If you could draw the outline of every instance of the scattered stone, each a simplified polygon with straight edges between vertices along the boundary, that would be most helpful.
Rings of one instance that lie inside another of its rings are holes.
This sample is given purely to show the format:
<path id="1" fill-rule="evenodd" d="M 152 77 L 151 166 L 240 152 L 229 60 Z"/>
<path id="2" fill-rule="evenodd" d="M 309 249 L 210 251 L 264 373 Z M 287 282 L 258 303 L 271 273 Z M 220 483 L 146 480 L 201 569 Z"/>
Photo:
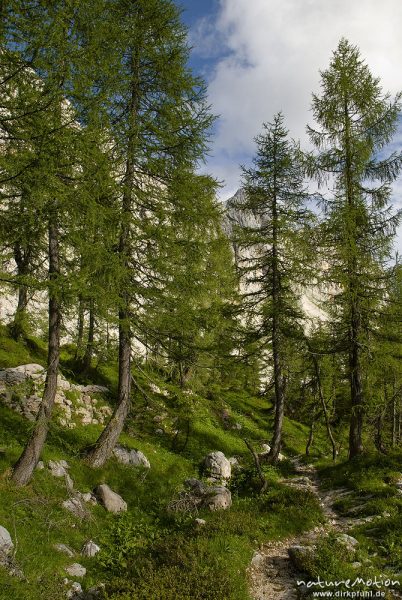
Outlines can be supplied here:
<path id="1" fill-rule="evenodd" d="M 88 557 L 92 557 L 96 555 L 100 550 L 100 547 L 91 540 L 89 540 L 89 541 L 85 543 L 81 551 L 81 555 Z"/>
<path id="2" fill-rule="evenodd" d="M 78 582 L 71 582 L 70 580 L 66 579 L 65 578 L 64 583 L 64 584 L 70 586 L 67 592 L 66 596 L 68 600 L 83 600 L 83 592 L 81 584 Z"/>
<path id="3" fill-rule="evenodd" d="M 121 496 L 116 493 L 106 484 L 100 484 L 94 491 L 95 495 L 99 501 L 104 507 L 108 512 L 118 513 L 127 511 L 127 503 L 123 500 Z"/>
<path id="4" fill-rule="evenodd" d="M 69 467 L 65 460 L 55 461 L 50 460 L 48 464 L 48 467 L 52 475 L 56 477 L 64 477 L 68 475 L 67 470 Z"/>
<path id="5" fill-rule="evenodd" d="M 164 435 L 164 433 L 165 433 L 163 429 L 159 428 L 158 427 L 155 431 L 155 434 L 160 435 Z"/>
<path id="6" fill-rule="evenodd" d="M 344 545 L 348 552 L 352 552 L 356 550 L 356 548 L 359 544 L 358 540 L 357 540 L 353 537 L 345 533 L 344 533 L 337 535 L 337 541 L 343 545 Z"/>
<path id="7" fill-rule="evenodd" d="M 238 431 L 242 430 L 242 424 L 238 422 L 236 422 L 232 425 L 232 429 L 234 430 L 238 430 Z"/>
<path id="8" fill-rule="evenodd" d="M 36 470 L 44 470 L 45 468 L 44 462 L 43 461 L 39 461 L 36 466 Z"/>
<path id="9" fill-rule="evenodd" d="M 137 467 L 143 467 L 149 469 L 151 466 L 149 461 L 145 455 L 139 450 L 132 449 L 130 450 L 121 446 L 116 446 L 113 451 L 113 453 L 116 458 L 121 464 L 130 465 Z"/>
<path id="10" fill-rule="evenodd" d="M 22 383 L 29 378 L 36 378 L 41 375 L 45 373 L 44 367 L 38 364 L 31 364 L 21 365 L 17 367 L 0 370 L 0 380 L 5 382 L 10 385 L 14 385 Z"/>
<path id="11" fill-rule="evenodd" d="M 264 565 L 265 557 L 261 554 L 255 551 L 251 561 L 251 563 L 252 567 L 259 568 L 260 568 Z"/>
<path id="12" fill-rule="evenodd" d="M 314 547 L 310 546 L 295 545 L 288 548 L 288 554 L 290 559 L 297 569 L 304 571 L 306 568 L 306 563 L 313 558 L 314 552 Z"/>
<path id="13" fill-rule="evenodd" d="M 62 543 L 55 543 L 53 547 L 59 552 L 65 554 L 71 558 L 75 555 L 74 551 L 68 546 Z"/>
<path id="14" fill-rule="evenodd" d="M 84 502 L 89 503 L 93 505 L 95 505 L 97 504 L 97 500 L 95 496 L 92 492 L 87 492 L 85 493 L 79 493 L 80 497 Z"/>
<path id="15" fill-rule="evenodd" d="M 11 536 L 7 529 L 2 526 L 0 526 L 0 555 L 6 556 L 10 554 L 12 551 L 14 547 Z"/>
<path id="16" fill-rule="evenodd" d="M 271 448 L 269 444 L 264 443 L 263 445 L 262 443 L 262 453 L 264 454 L 268 454 L 270 452 Z"/>
<path id="17" fill-rule="evenodd" d="M 212 511 L 219 510 L 224 510 L 228 508 L 232 505 L 231 493 L 226 487 L 222 486 L 214 486 L 216 487 L 207 488 L 202 504 L 203 507 L 207 508 Z"/>
<path id="18" fill-rule="evenodd" d="M 105 597 L 104 594 L 105 588 L 105 584 L 101 583 L 96 586 L 92 587 L 87 591 L 85 595 L 84 600 L 98 600 Z"/>
<path id="19" fill-rule="evenodd" d="M 352 565 L 353 568 L 357 569 L 361 567 L 362 565 L 362 563 L 358 562 L 353 562 Z"/>
<path id="20" fill-rule="evenodd" d="M 75 516 L 80 519 L 84 519 L 88 517 L 88 511 L 82 502 L 81 497 L 77 495 L 70 498 L 62 502 L 62 506 L 71 513 Z"/>
<path id="21" fill-rule="evenodd" d="M 65 569 L 68 574 L 73 577 L 77 577 L 81 578 L 85 576 L 86 572 L 86 568 L 81 565 L 81 564 L 77 563 L 73 563 L 73 564 L 69 566 Z"/>
<path id="22" fill-rule="evenodd" d="M 199 527 L 204 527 L 206 524 L 206 520 L 200 518 L 196 518 L 195 521 L 196 526 Z"/>
<path id="23" fill-rule="evenodd" d="M 206 474 L 213 479 L 218 480 L 224 480 L 230 479 L 231 475 L 231 464 L 230 462 L 221 451 L 216 451 L 211 453 L 206 456 L 203 462 L 203 467 Z"/>

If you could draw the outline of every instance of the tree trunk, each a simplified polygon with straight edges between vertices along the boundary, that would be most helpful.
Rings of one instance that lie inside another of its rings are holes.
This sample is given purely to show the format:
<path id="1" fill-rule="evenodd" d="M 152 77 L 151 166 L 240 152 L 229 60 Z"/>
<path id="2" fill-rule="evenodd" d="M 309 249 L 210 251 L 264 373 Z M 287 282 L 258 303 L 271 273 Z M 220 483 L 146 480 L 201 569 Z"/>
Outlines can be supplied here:
<path id="1" fill-rule="evenodd" d="M 52 222 L 49 225 L 49 313 L 48 356 L 47 373 L 44 392 L 34 429 L 21 455 L 13 469 L 12 480 L 18 485 L 22 486 L 28 483 L 39 460 L 47 435 L 57 388 L 57 379 L 59 363 L 60 346 L 61 309 L 58 291 L 54 287 L 60 272 L 58 230 L 56 224 Z"/>
<path id="2" fill-rule="evenodd" d="M 332 449 L 332 456 L 333 460 L 336 460 L 337 454 L 336 443 L 333 435 L 328 412 L 322 389 L 321 376 L 317 356 L 313 354 L 312 356 L 315 372 L 317 383 L 318 392 L 321 405 L 323 410 L 326 427 L 327 433 L 331 443 Z"/>
<path id="3" fill-rule="evenodd" d="M 77 337 L 76 346 L 75 359 L 77 360 L 81 355 L 82 346 L 83 342 L 84 326 L 84 303 L 82 295 L 80 293 L 79 300 L 78 312 L 77 329 Z"/>
<path id="4" fill-rule="evenodd" d="M 272 327 L 272 349 L 274 368 L 275 409 L 274 429 L 269 456 L 270 461 L 277 462 L 281 447 L 282 431 L 284 412 L 284 405 L 285 401 L 284 394 L 284 384 L 280 352 L 280 335 L 279 318 L 280 308 L 279 304 L 280 298 L 280 282 L 278 268 L 278 220 L 276 198 L 275 196 L 273 200 L 272 223 L 272 302 L 273 306 Z M 274 178 L 274 190 L 277 185 Z"/>
<path id="5" fill-rule="evenodd" d="M 20 283 L 18 289 L 18 302 L 12 325 L 10 330 L 13 338 L 17 340 L 21 337 L 23 337 L 26 332 L 26 310 L 28 303 L 28 290 L 26 285 Z M 14 259 L 16 263 L 18 277 L 23 277 L 29 275 L 30 265 L 30 259 L 31 253 L 28 248 L 24 250 L 17 242 L 14 247 Z"/>
<path id="6" fill-rule="evenodd" d="M 94 303 L 92 298 L 90 301 L 89 314 L 89 318 L 88 335 L 85 353 L 83 358 L 82 365 L 82 369 L 85 373 L 90 370 L 92 361 L 94 345 L 95 325 L 95 316 Z"/>
<path id="7" fill-rule="evenodd" d="M 132 336 L 130 323 L 131 319 L 130 307 L 131 303 L 130 293 L 128 289 L 130 278 L 130 263 L 132 251 L 130 237 L 130 226 L 132 215 L 133 193 L 135 181 L 135 161 L 137 138 L 137 121 L 139 101 L 138 86 L 139 52 L 137 47 L 131 51 L 131 73 L 132 77 L 130 102 L 128 107 L 130 118 L 127 154 L 123 184 L 121 224 L 119 244 L 119 254 L 122 266 L 126 275 L 127 285 L 121 283 L 119 318 L 119 375 L 117 404 L 112 416 L 93 448 L 87 455 L 87 461 L 90 466 L 97 468 L 102 466 L 110 457 L 124 426 L 125 421 L 131 406 L 131 350 Z"/>
<path id="8" fill-rule="evenodd" d="M 310 449 L 312 445 L 314 438 L 314 431 L 316 422 L 315 407 L 313 410 L 313 414 L 312 419 L 310 425 L 308 440 L 307 440 L 305 452 L 306 456 L 310 456 Z"/>
<path id="9" fill-rule="evenodd" d="M 349 436 L 349 458 L 351 459 L 364 451 L 362 439 L 363 425 L 363 394 L 361 378 L 360 350 L 358 340 L 358 334 L 359 330 L 358 319 L 355 312 L 352 316 L 352 327 L 350 344 L 349 363 L 349 371 L 351 395 L 351 412 Z"/>
<path id="10" fill-rule="evenodd" d="M 118 401 L 112 416 L 97 441 L 94 447 L 87 455 L 87 461 L 90 466 L 97 468 L 102 467 L 110 457 L 124 426 L 125 420 L 129 412 L 131 404 L 131 338 L 130 333 L 126 331 L 124 325 L 127 321 L 127 315 L 125 311 L 119 311 L 120 324 L 119 331 L 119 372 Z"/>

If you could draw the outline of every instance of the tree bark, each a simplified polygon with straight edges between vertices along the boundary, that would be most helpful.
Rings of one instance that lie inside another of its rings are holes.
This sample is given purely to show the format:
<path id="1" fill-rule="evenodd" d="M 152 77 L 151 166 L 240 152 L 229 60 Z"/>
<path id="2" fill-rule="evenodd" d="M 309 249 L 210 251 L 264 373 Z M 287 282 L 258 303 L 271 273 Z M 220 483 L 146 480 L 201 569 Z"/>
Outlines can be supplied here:
<path id="1" fill-rule="evenodd" d="M 126 331 L 122 324 L 125 322 L 126 315 L 125 311 L 120 311 L 119 315 L 121 323 L 119 327 L 119 371 L 118 402 L 110 420 L 98 439 L 94 447 L 87 455 L 87 461 L 89 465 L 95 468 L 102 467 L 112 454 L 114 448 L 123 429 L 125 421 L 130 409 L 131 403 L 131 372 L 130 368 L 131 360 L 131 336 Z"/>
<path id="2" fill-rule="evenodd" d="M 119 326 L 119 375 L 117 404 L 110 420 L 98 439 L 94 447 L 88 452 L 87 461 L 89 465 L 95 468 L 101 467 L 110 457 L 124 426 L 125 421 L 131 406 L 131 352 L 132 336 L 130 323 L 132 314 L 130 310 L 131 300 L 127 282 L 127 286 L 123 284 L 120 293 Z M 131 56 L 131 70 L 132 77 L 130 102 L 128 107 L 130 116 L 128 146 L 123 184 L 122 207 L 122 214 L 119 245 L 119 254 L 122 266 L 126 274 L 126 278 L 129 282 L 131 249 L 130 232 L 130 225 L 132 214 L 132 199 L 135 180 L 135 153 L 137 141 L 137 123 L 139 96 L 138 87 L 139 49 L 132 49 Z"/>
<path id="3" fill-rule="evenodd" d="M 19 284 L 18 291 L 18 301 L 16 310 L 11 328 L 11 334 L 15 340 L 24 336 L 25 332 L 26 310 L 28 303 L 28 288 L 23 284 Z M 31 253 L 29 248 L 25 249 L 22 248 L 19 243 L 16 243 L 14 247 L 14 257 L 17 267 L 17 273 L 20 278 L 28 275 L 30 270 Z"/>
<path id="4" fill-rule="evenodd" d="M 26 485 L 30 480 L 40 457 L 47 435 L 56 393 L 60 351 L 60 341 L 61 309 L 59 295 L 57 288 L 57 279 L 60 273 L 59 254 L 59 239 L 57 225 L 53 222 L 49 222 L 49 321 L 47 373 L 44 392 L 34 429 L 21 455 L 13 469 L 12 478 L 13 482 L 20 486 Z"/>
<path id="5" fill-rule="evenodd" d="M 317 356 L 313 354 L 312 356 L 314 367 L 317 383 L 318 392 L 321 405 L 323 410 L 326 427 L 327 433 L 331 443 L 332 449 L 332 456 L 333 460 L 336 460 L 337 454 L 336 443 L 333 435 L 331 426 L 327 407 L 322 389 L 321 376 Z"/>
<path id="6" fill-rule="evenodd" d="M 93 299 L 91 299 L 89 309 L 89 316 L 88 335 L 86 347 L 85 352 L 82 363 L 82 369 L 85 373 L 90 370 L 92 361 L 94 345 L 95 325 L 95 315 L 94 304 Z"/>
<path id="7" fill-rule="evenodd" d="M 78 310 L 77 331 L 77 337 L 76 346 L 75 359 L 77 360 L 81 355 L 82 346 L 83 342 L 84 326 L 84 303 L 82 295 L 80 293 L 79 300 Z"/>
<path id="8" fill-rule="evenodd" d="M 271 444 L 271 449 L 269 453 L 269 459 L 272 463 L 277 461 L 281 449 L 282 431 L 284 412 L 284 405 L 285 401 L 284 394 L 284 385 L 281 360 L 280 351 L 280 334 L 279 317 L 280 281 L 278 269 L 278 222 L 275 173 L 274 176 L 274 192 L 272 218 L 272 303 L 273 307 L 272 324 L 272 349 L 274 369 L 275 411 L 273 436 Z"/>

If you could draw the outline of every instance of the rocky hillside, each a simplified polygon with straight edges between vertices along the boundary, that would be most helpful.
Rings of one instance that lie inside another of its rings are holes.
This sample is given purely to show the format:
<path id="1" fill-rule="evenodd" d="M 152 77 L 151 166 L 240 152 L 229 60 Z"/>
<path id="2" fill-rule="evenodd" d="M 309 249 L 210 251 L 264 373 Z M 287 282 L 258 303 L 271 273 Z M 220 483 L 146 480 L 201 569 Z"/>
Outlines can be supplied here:
<path id="1" fill-rule="evenodd" d="M 0 353 L 8 348 L 6 365 L 0 372 L 0 432 L 2 440 L 0 494 L 0 598 L 20 600 L 92 600 L 105 597 L 115 600 L 241 600 L 274 597 L 261 595 L 267 583 L 260 579 L 261 566 L 272 559 L 272 548 L 283 548 L 279 563 L 270 566 L 278 573 L 275 590 L 295 594 L 296 573 L 338 575 L 364 563 L 367 576 L 386 572 L 396 577 L 401 549 L 396 537 L 402 512 L 399 457 L 389 457 L 378 465 L 370 461 L 357 465 L 330 467 L 329 446 L 319 429 L 309 460 L 319 466 L 311 487 L 303 480 L 303 462 L 294 458 L 303 453 L 308 433 L 306 426 L 286 419 L 284 456 L 278 466 L 269 466 L 263 461 L 269 448 L 267 432 L 272 418 L 271 407 L 261 398 L 229 394 L 207 399 L 195 394 L 180 397 L 180 391 L 153 372 L 143 372 L 132 414 L 112 458 L 103 469 L 90 469 L 85 462 L 85 449 L 97 439 L 104 419 L 113 407 L 116 374 L 112 365 L 100 367 L 97 381 L 80 382 L 78 376 L 66 369 L 68 354 L 66 350 L 58 384 L 58 402 L 46 449 L 29 487 L 15 488 L 8 480 L 9 468 L 19 455 L 37 409 L 37 395 L 43 382 L 40 347 L 13 342 L 4 333 L 0 340 Z M 317 476 L 328 489 L 336 488 L 330 500 L 340 518 L 353 518 L 346 531 L 360 544 L 351 552 L 346 554 L 341 543 L 330 564 L 325 561 L 333 533 L 326 525 L 329 518 L 321 503 Z M 295 553 L 297 566 L 290 567 L 287 548 L 294 545 L 316 527 L 308 562 Z M 260 495 L 261 475 L 256 468 L 256 456 L 267 484 L 267 493 Z M 24 364 L 12 364 L 22 357 L 31 359 Z M 244 440 L 256 454 L 251 454 Z M 279 569 L 282 560 L 285 571 Z"/>

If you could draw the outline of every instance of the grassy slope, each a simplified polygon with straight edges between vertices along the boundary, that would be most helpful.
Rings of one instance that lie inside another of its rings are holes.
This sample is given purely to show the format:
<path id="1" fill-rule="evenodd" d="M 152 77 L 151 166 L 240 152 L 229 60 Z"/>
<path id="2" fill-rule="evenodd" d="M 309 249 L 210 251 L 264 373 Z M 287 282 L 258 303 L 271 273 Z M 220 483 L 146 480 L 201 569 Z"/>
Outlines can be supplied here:
<path id="1" fill-rule="evenodd" d="M 94 471 L 85 466 L 80 457 L 81 449 L 95 441 L 100 431 L 98 426 L 78 427 L 72 430 L 64 430 L 53 423 L 43 459 L 66 459 L 71 466 L 71 475 L 78 490 L 84 492 L 105 481 L 125 498 L 130 509 L 124 516 L 109 515 L 100 507 L 92 507 L 90 520 L 80 522 L 60 507 L 61 503 L 68 495 L 63 481 L 52 477 L 47 470 L 36 472 L 32 484 L 23 489 L 15 489 L 7 480 L 8 469 L 18 456 L 29 432 L 31 424 L 4 407 L 0 407 L 0 524 L 6 527 L 17 541 L 16 558 L 28 580 L 19 582 L 0 569 L 0 598 L 10 600 L 55 600 L 66 596 L 61 583 L 66 565 L 76 561 L 86 565 L 88 572 L 83 584 L 85 588 L 96 582 L 110 582 L 111 597 L 121 600 L 244 600 L 248 599 L 246 570 L 253 552 L 260 542 L 293 534 L 312 526 L 322 518 L 316 499 L 283 487 L 278 481 L 282 473 L 290 470 L 289 462 L 277 468 L 266 467 L 271 489 L 263 499 L 249 492 L 254 473 L 242 437 L 248 437 L 255 446 L 268 439 L 266 424 L 273 416 L 262 398 L 249 398 L 232 395 L 211 402 L 197 396 L 190 403 L 193 407 L 192 426 L 187 446 L 182 453 L 172 451 L 174 416 L 181 407 L 172 387 L 169 398 L 151 392 L 145 378 L 140 383 L 147 392 L 147 399 L 138 394 L 133 415 L 121 440 L 125 445 L 143 450 L 153 466 L 149 472 L 127 468 L 111 460 L 104 469 Z M 173 515 L 168 513 L 166 506 L 187 477 L 198 476 L 200 460 L 211 450 L 222 450 L 227 456 L 238 455 L 248 467 L 232 484 L 233 506 L 229 511 L 199 515 L 207 519 L 207 525 L 197 531 L 194 525 L 194 515 Z M 45 361 L 45 348 L 41 342 L 32 339 L 28 345 L 17 344 L 8 338 L 3 330 L 0 336 L 0 367 Z M 290 454 L 303 452 L 307 434 L 306 427 L 288 419 L 285 424 L 286 452 Z M 91 538 L 103 548 L 96 558 L 84 559 L 78 555 L 82 544 Z M 78 552 L 72 560 L 53 550 L 55 542 L 65 543 Z M 225 429 L 220 415 L 223 408 L 230 410 L 231 422 L 242 424 L 242 430 Z M 102 369 L 102 380 L 115 389 L 116 370 L 110 365 Z M 165 412 L 166 435 L 156 435 L 154 416 Z M 63 353 L 64 374 L 71 377 L 68 351 Z"/>

